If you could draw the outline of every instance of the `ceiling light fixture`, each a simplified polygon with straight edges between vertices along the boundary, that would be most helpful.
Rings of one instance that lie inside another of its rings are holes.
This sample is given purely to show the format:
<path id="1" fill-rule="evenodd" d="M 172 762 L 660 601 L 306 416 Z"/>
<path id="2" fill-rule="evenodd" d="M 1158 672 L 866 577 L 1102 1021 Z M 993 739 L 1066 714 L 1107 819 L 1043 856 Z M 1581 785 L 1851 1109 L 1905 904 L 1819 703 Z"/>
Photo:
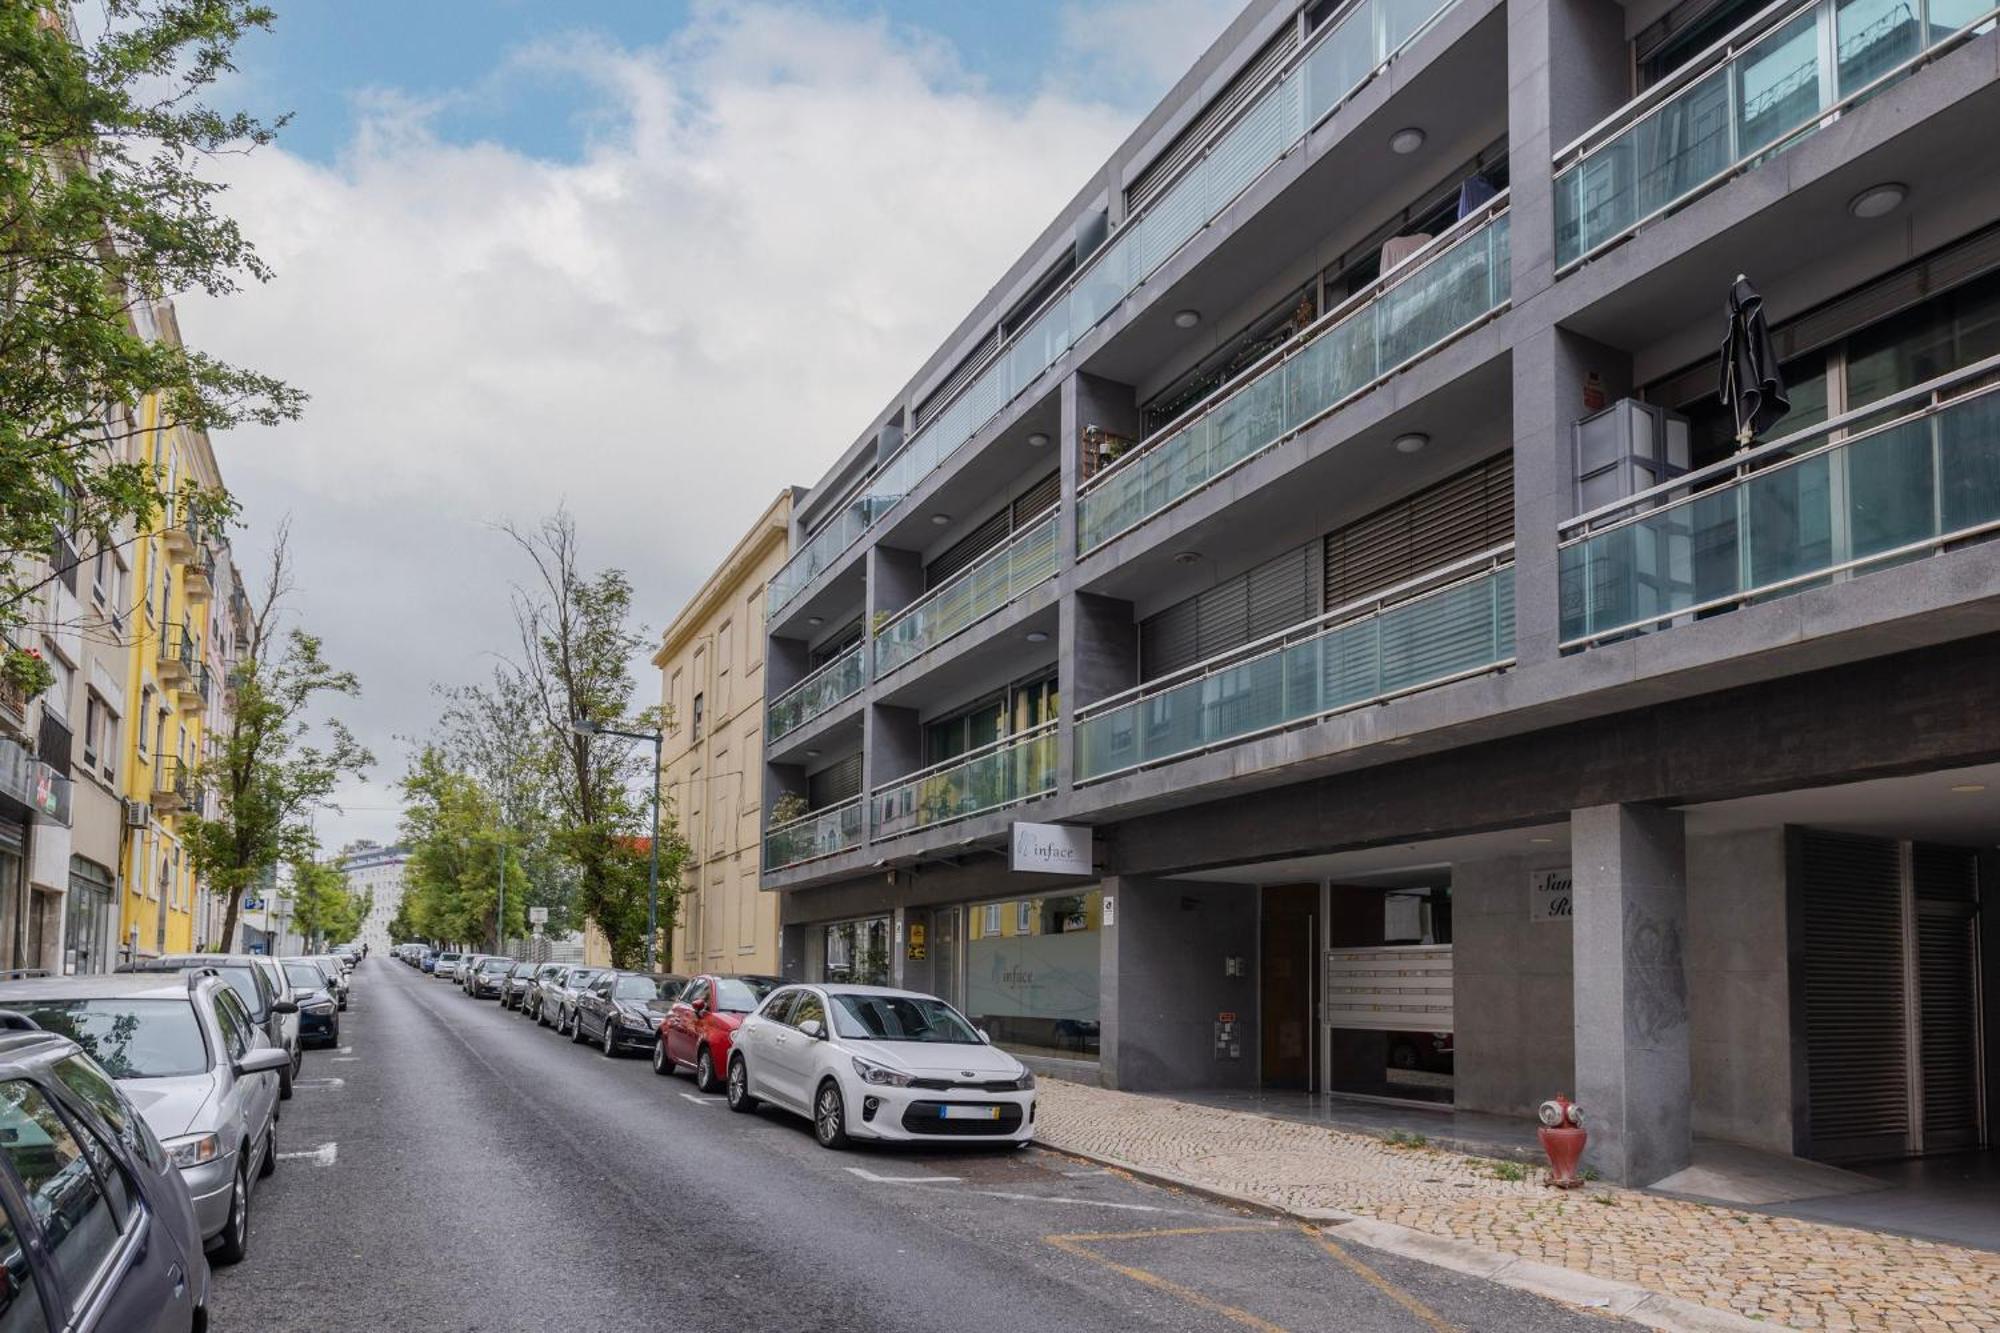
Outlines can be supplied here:
<path id="1" fill-rule="evenodd" d="M 1421 432 L 1409 432 L 1398 436 L 1394 441 L 1393 446 L 1397 452 L 1406 455 L 1415 455 L 1427 446 L 1430 436 Z"/>
<path id="2" fill-rule="evenodd" d="M 1389 145 L 1394 153 L 1407 156 L 1418 151 L 1426 141 L 1426 133 L 1423 129 L 1413 126 L 1398 130 L 1390 137 Z"/>
<path id="3" fill-rule="evenodd" d="M 1192 308 L 1186 308 L 1176 312 L 1173 317 L 1174 324 L 1181 329 L 1192 329 L 1199 324 L 1201 317 L 1200 311 Z"/>
<path id="4" fill-rule="evenodd" d="M 820 616 L 808 616 L 807 623 L 811 626 L 817 627 L 824 623 L 824 618 Z"/>
<path id="5" fill-rule="evenodd" d="M 1848 210 L 1855 218 L 1865 220 L 1882 217 L 1898 208 L 1907 197 L 1908 187 L 1898 182 L 1886 182 L 1868 188 L 1855 195 L 1848 203 Z"/>
<path id="6" fill-rule="evenodd" d="M 1177 564 L 1186 565 L 1191 565 L 1200 561 L 1202 557 L 1198 551 L 1184 550 L 1174 554 L 1173 559 Z"/>
<path id="7" fill-rule="evenodd" d="M 950 515 L 941 512 L 930 515 L 931 524 L 941 527 L 948 525 L 951 521 Z"/>
<path id="8" fill-rule="evenodd" d="M 1025 637 L 1027 642 L 1037 644 L 1047 642 L 1049 635 L 1046 631 L 1035 630 L 1027 633 Z"/>
<path id="9" fill-rule="evenodd" d="M 1551 844 L 1555 841 L 1551 836 L 1531 836 L 1528 840 L 1531 844 L 1544 845 Z"/>
<path id="10" fill-rule="evenodd" d="M 1027 436 L 1027 442 L 1031 447 L 1039 449 L 1047 446 L 1050 441 L 1050 436 L 1043 432 L 1033 432 Z"/>
<path id="11" fill-rule="evenodd" d="M 1954 784 L 1950 789 L 1953 793 L 1964 794 L 1975 794 L 1985 792 L 1988 784 L 1976 782 Z"/>
<path id="12" fill-rule="evenodd" d="M 818 757 L 820 753 L 819 749 L 809 748 L 803 751 L 805 757 L 809 758 Z"/>

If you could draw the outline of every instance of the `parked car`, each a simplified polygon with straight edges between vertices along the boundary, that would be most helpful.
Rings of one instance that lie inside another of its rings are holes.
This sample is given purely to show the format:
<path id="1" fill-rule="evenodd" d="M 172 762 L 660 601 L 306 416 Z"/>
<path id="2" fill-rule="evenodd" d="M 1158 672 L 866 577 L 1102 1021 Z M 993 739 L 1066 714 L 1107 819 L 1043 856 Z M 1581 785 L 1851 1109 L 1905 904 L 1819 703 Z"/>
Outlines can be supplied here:
<path id="1" fill-rule="evenodd" d="M 419 965 L 421 971 L 426 974 L 434 974 L 442 955 L 433 950 L 427 950 L 423 956 Z"/>
<path id="2" fill-rule="evenodd" d="M 455 980 L 460 989 L 470 995 L 472 980 L 479 966 L 490 956 L 482 953 L 466 954 L 461 960 L 457 976 Z"/>
<path id="3" fill-rule="evenodd" d="M 320 963 L 311 957 L 293 957 L 281 960 L 281 965 L 293 986 L 299 1007 L 299 1035 L 302 1046 L 339 1046 L 339 1003 L 332 992 L 332 983 Z"/>
<path id="4" fill-rule="evenodd" d="M 512 973 L 519 964 L 517 960 L 510 957 L 494 955 L 483 957 L 468 979 L 467 991 L 474 999 L 503 998 Z"/>
<path id="5" fill-rule="evenodd" d="M 652 974 L 614 970 L 599 974 L 579 993 L 572 1010 L 570 1034 L 573 1041 L 595 1041 L 608 1058 L 632 1048 L 648 1049 L 656 1042 L 658 1030 L 669 1008 L 685 986 L 687 978 L 672 974 Z"/>
<path id="6" fill-rule="evenodd" d="M 282 965 L 274 958 L 264 955 L 250 955 L 253 961 L 271 983 L 278 1000 L 290 1005 L 289 1013 L 278 1007 L 279 1028 L 275 1041 L 293 1056 L 292 1076 L 296 1078 L 302 1067 L 304 1045 L 301 1025 L 300 996 L 294 989 Z"/>
<path id="7" fill-rule="evenodd" d="M 278 1077 L 289 1065 L 289 1054 L 268 1041 L 232 983 L 208 971 L 168 976 L 155 973 L 63 977 L 0 984 L 0 1005 L 76 1043 L 110 1074 L 140 1112 L 185 1182 L 201 1235 L 222 1262 L 237 1263 L 248 1251 L 254 1182 L 275 1172 Z"/>
<path id="8" fill-rule="evenodd" d="M 338 1008 L 343 1011 L 347 1010 L 351 984 L 348 973 L 339 966 L 336 959 L 329 955 L 311 955 L 311 959 L 328 978 Z"/>
<path id="9" fill-rule="evenodd" d="M 279 996 L 266 969 L 260 965 L 259 956 L 243 954 L 198 954 L 165 956 L 121 965 L 118 972 L 182 972 L 213 967 L 238 995 L 256 1028 L 271 1044 L 287 1051 L 289 1066 L 280 1072 L 280 1098 L 291 1099 L 293 1076 L 301 1061 L 296 1022 L 285 1022 L 297 1013 L 296 1004 Z"/>
<path id="10" fill-rule="evenodd" d="M 362 955 L 360 946 L 352 943 L 335 945 L 331 952 L 335 957 L 339 959 L 344 967 L 351 971 L 360 962 Z"/>
<path id="11" fill-rule="evenodd" d="M 458 968 L 465 955 L 455 952 L 441 952 L 436 957 L 432 970 L 433 976 L 438 979 L 455 980 Z"/>
<path id="12" fill-rule="evenodd" d="M 749 1113 L 763 1100 L 811 1119 L 816 1140 L 827 1148 L 841 1148 L 852 1138 L 930 1142 L 942 1137 L 975 1138 L 1020 1145 L 1032 1140 L 1036 1079 L 1017 1059 L 995 1047 L 948 1003 L 932 995 L 880 987 L 830 985 L 786 987 L 775 992 L 736 1031 L 726 1077 L 730 1109 Z"/>
<path id="13" fill-rule="evenodd" d="M 658 1032 L 653 1054 L 654 1071 L 664 1076 L 684 1069 L 692 1071 L 698 1088 L 705 1092 L 721 1092 L 734 1034 L 741 1023 L 783 980 L 767 976 L 703 974 L 694 977 L 671 1006 Z"/>
<path id="14" fill-rule="evenodd" d="M 503 1009 L 515 1009 L 522 1003 L 539 967 L 543 965 L 523 960 L 515 965 L 504 980 L 500 1000 Z"/>
<path id="15" fill-rule="evenodd" d="M 567 1034 L 577 997 L 586 986 L 605 969 L 576 965 L 572 965 L 545 984 L 538 1019 L 563 1034 Z"/>
<path id="16" fill-rule="evenodd" d="M 518 1007 L 525 1016 L 535 1020 L 538 1024 L 542 1021 L 541 1004 L 551 981 L 567 970 L 570 965 L 557 963 L 543 963 L 535 967 Z"/>
<path id="17" fill-rule="evenodd" d="M 0 1200 L 10 1232 L 0 1289 L 0 1329 L 205 1330 L 211 1277 L 201 1233 L 185 1180 L 125 1091 L 74 1041 L 13 1015 L 0 1031 L 0 1174 Z M 92 1274 L 104 1275 L 93 1290 L 87 1283 Z"/>

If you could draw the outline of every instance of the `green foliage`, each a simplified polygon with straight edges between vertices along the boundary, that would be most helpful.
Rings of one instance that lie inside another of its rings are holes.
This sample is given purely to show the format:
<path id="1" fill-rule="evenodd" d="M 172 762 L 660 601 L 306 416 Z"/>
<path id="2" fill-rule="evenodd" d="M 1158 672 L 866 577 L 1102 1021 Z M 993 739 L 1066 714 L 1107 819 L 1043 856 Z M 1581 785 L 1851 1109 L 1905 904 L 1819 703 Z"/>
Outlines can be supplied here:
<path id="1" fill-rule="evenodd" d="M 502 824 L 500 802 L 469 773 L 454 767 L 441 749 L 429 744 L 417 754 L 403 780 L 404 808 L 401 836 L 412 852 L 405 869 L 405 910 L 416 937 L 481 947 L 526 933 L 526 903 L 519 889 L 525 881 L 513 833 Z M 503 856 L 508 885 L 505 923 L 497 922 Z"/>
<path id="2" fill-rule="evenodd" d="M 1521 1182 L 1527 1179 L 1527 1168 L 1523 1163 L 1505 1160 L 1493 1161 L 1489 1166 L 1488 1174 L 1494 1179 L 1507 1182 Z"/>
<path id="3" fill-rule="evenodd" d="M 418 942 L 425 939 L 424 932 L 418 927 L 413 911 L 414 905 L 407 890 L 389 924 L 389 933 L 391 941 L 398 944 Z"/>
<path id="4" fill-rule="evenodd" d="M 321 952 L 331 945 L 352 940 L 357 936 L 372 904 L 372 893 L 356 894 L 347 888 L 344 872 L 336 865 L 310 860 L 292 861 L 293 877 L 294 925 L 309 940 L 309 952 Z"/>
<path id="5" fill-rule="evenodd" d="M 163 477 L 131 451 L 142 401 L 158 403 L 160 425 L 206 430 L 296 418 L 305 397 L 278 380 L 187 349 L 153 327 L 152 303 L 194 290 L 215 297 L 270 275 L 234 222 L 216 208 L 221 186 L 197 174 L 217 155 L 267 143 L 272 129 L 248 116 L 217 111 L 203 100 L 247 32 L 270 25 L 271 10 L 248 0 L 106 0 L 104 33 L 67 35 L 52 17 L 68 8 L 38 0 L 0 0 L 0 633 L 23 626 L 44 576 L 42 563 L 110 543 L 126 526 L 148 527 L 185 497 L 213 525 L 228 515 L 231 503 L 220 493 L 168 497 Z M 18 649 L 0 646 L 0 672 L 17 685 L 30 670 Z"/>

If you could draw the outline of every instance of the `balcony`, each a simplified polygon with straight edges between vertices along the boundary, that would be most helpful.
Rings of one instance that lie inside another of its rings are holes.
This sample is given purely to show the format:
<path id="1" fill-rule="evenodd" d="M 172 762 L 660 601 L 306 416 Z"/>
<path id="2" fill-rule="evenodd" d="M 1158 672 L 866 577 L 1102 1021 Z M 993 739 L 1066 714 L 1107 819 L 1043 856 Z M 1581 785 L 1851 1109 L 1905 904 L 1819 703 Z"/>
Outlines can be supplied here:
<path id="1" fill-rule="evenodd" d="M 197 661 L 196 643 L 190 630 L 181 625 L 168 624 L 160 632 L 157 648 L 157 666 L 163 685 L 178 686 L 193 670 Z"/>
<path id="2" fill-rule="evenodd" d="M 2000 357 L 1993 357 L 1819 425 L 1767 443 L 1563 524 L 1559 561 L 1562 648 L 1574 649 L 1633 633 L 1660 629 L 1924 556 L 2000 530 Z"/>
<path id="3" fill-rule="evenodd" d="M 67 827 L 71 824 L 73 786 L 71 780 L 31 755 L 26 748 L 11 740 L 0 738 L 0 793 L 34 810 L 49 821 Z"/>
<path id="4" fill-rule="evenodd" d="M 770 701 L 767 710 L 767 738 L 774 743 L 860 691 L 866 680 L 866 643 L 858 641 L 853 648 L 823 665 Z"/>
<path id="5" fill-rule="evenodd" d="M 1326 26 L 1284 69 L 1241 107 L 1160 193 L 1120 226 L 1116 233 L 875 476 L 834 522 L 821 532 L 829 548 L 809 561 L 803 549 L 771 584 L 769 610 L 774 614 L 877 519 L 890 511 L 991 420 L 1267 171 L 1455 4 L 1457 0 L 1359 0 L 1339 21 Z"/>
<path id="6" fill-rule="evenodd" d="M 1055 575 L 1059 566 L 1058 539 L 1060 513 L 1053 510 L 898 614 L 875 633 L 876 675 L 878 679 L 954 637 Z"/>
<path id="7" fill-rule="evenodd" d="M 858 541 L 872 523 L 874 513 L 863 494 L 843 504 L 836 516 L 808 539 L 771 580 L 767 589 L 766 618 L 774 617 L 820 574 Z"/>
<path id="8" fill-rule="evenodd" d="M 768 829 L 764 840 L 764 871 L 769 872 L 836 854 L 861 845 L 864 812 L 861 799 L 857 796 L 845 802 Z"/>
<path id="9" fill-rule="evenodd" d="M 1853 107 L 1890 81 L 1958 44 L 2000 13 L 1988 0 L 1788 0 L 1770 7 L 1563 150 L 1556 158 L 1556 260 L 1559 272 L 1569 270 L 1623 240 L 1643 225 L 1709 191 Z"/>
<path id="10" fill-rule="evenodd" d="M 1092 782 L 1273 732 L 1316 722 L 1337 713 L 1511 665 L 1514 653 L 1514 606 L 1511 544 L 1460 561 L 1316 619 L 1079 710 L 1076 726 L 1076 783 Z"/>
<path id="11" fill-rule="evenodd" d="M 152 803 L 155 810 L 162 813 L 175 812 L 187 808 L 193 800 L 193 786 L 187 766 L 175 756 L 162 756 L 155 761 Z"/>
<path id="12" fill-rule="evenodd" d="M 215 556 L 212 548 L 204 544 L 196 548 L 190 561 L 185 568 L 183 576 L 183 591 L 190 603 L 205 604 L 213 597 Z"/>
<path id="13" fill-rule="evenodd" d="M 1507 197 L 1504 193 L 1433 240 L 1407 262 L 1390 271 L 1180 419 L 1094 477 L 1079 493 L 1078 552 L 1093 551 L 1202 489 L 1505 308 L 1511 286 Z"/>
<path id="14" fill-rule="evenodd" d="M 871 822 L 875 838 L 899 835 L 993 811 L 1050 794 L 1055 789 L 1057 773 L 1057 724 L 1052 721 L 977 749 L 877 789 L 870 795 Z"/>
<path id="15" fill-rule="evenodd" d="M 212 687 L 212 674 L 206 664 L 197 664 L 189 670 L 179 684 L 179 701 L 183 711 L 198 713 L 205 711 L 210 700 Z"/>

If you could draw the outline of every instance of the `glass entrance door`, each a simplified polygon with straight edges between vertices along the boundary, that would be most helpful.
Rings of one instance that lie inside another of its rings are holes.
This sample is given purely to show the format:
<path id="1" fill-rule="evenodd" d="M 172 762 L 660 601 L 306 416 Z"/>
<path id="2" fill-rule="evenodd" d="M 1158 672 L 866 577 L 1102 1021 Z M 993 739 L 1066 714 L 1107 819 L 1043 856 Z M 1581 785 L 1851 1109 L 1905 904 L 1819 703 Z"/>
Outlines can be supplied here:
<path id="1" fill-rule="evenodd" d="M 963 992 L 960 967 L 963 912 L 961 907 L 946 907 L 934 911 L 932 918 L 932 982 L 936 994 L 954 1006 L 962 1008 Z"/>

